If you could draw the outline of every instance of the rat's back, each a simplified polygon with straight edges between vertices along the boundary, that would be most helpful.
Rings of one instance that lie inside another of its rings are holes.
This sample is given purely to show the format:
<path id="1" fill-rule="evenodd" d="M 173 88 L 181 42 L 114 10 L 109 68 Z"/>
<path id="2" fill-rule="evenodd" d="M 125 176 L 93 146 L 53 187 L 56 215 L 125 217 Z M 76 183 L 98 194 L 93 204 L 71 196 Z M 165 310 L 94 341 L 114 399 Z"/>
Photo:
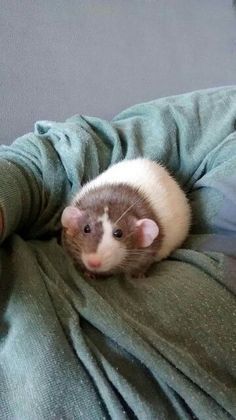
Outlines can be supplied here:
<path id="1" fill-rule="evenodd" d="M 155 162 L 148 159 L 142 158 L 139 158 L 131 160 L 124 160 L 115 164 L 111 166 L 97 177 L 88 183 L 84 185 L 83 189 L 79 193 L 79 195 L 87 192 L 91 189 L 95 187 L 103 186 L 109 184 L 117 184 L 124 183 L 137 188 L 142 189 L 147 192 L 147 189 L 153 191 L 152 187 L 157 187 L 157 182 L 159 183 L 159 187 L 162 184 L 167 172 L 165 168 L 159 164 Z"/>

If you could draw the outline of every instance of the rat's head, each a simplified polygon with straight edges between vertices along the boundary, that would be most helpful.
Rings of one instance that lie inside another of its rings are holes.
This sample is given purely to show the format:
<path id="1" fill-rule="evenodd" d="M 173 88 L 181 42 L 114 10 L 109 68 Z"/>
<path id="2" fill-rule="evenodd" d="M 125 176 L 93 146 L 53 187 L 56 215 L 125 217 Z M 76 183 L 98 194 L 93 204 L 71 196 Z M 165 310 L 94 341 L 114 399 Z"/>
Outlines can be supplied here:
<path id="1" fill-rule="evenodd" d="M 139 204 L 140 198 L 129 196 L 129 199 L 119 200 L 118 204 L 115 193 L 109 200 L 103 200 L 101 193 L 99 202 L 85 203 L 82 200 L 74 205 L 66 207 L 63 212 L 61 220 L 64 231 L 64 243 L 66 248 L 77 264 L 81 265 L 93 273 L 137 272 L 139 268 L 149 265 L 153 261 L 153 257 L 156 252 L 157 245 L 155 241 L 159 234 L 159 228 L 156 222 L 152 218 L 146 217 L 147 210 L 143 202 Z"/>

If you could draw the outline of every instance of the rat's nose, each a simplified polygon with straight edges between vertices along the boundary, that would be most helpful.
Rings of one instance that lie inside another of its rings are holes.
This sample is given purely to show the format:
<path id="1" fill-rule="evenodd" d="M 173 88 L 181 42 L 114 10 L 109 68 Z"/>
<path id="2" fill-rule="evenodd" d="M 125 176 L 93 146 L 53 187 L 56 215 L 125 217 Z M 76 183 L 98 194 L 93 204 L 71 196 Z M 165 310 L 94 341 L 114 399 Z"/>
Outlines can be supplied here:
<path id="1" fill-rule="evenodd" d="M 93 254 L 89 255 L 87 259 L 87 263 L 90 268 L 99 268 L 101 265 L 101 261 L 99 257 L 95 255 L 91 255 Z"/>

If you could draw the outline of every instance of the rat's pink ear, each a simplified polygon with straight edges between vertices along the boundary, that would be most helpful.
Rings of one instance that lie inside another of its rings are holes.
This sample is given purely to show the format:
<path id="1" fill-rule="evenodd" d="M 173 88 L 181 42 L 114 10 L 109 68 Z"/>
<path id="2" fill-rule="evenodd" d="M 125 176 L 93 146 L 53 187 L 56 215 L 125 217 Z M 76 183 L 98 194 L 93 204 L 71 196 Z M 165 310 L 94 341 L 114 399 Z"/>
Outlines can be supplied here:
<path id="1" fill-rule="evenodd" d="M 150 219 L 141 219 L 136 222 L 136 224 L 138 231 L 139 241 L 139 245 L 144 248 L 149 246 L 153 243 L 154 239 L 158 236 L 159 232 L 159 228 L 157 224 L 152 220 Z"/>
<path id="2" fill-rule="evenodd" d="M 82 211 L 78 208 L 73 206 L 69 206 L 64 209 L 64 210 L 61 217 L 61 222 L 63 227 L 67 229 L 67 233 L 71 235 L 78 233 L 79 229 L 79 223 L 83 215 L 83 211 Z"/>

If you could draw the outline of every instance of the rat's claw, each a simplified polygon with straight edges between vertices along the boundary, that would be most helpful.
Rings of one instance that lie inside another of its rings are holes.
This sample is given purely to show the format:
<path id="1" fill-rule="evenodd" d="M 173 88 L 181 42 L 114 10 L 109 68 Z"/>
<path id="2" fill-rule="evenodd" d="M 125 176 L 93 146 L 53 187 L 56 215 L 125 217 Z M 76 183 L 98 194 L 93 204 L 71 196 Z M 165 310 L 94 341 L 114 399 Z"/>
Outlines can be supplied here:
<path id="1" fill-rule="evenodd" d="M 95 274 L 88 271 L 85 271 L 84 274 L 85 278 L 90 279 L 88 280 L 92 280 L 96 279 L 96 275 Z"/>

